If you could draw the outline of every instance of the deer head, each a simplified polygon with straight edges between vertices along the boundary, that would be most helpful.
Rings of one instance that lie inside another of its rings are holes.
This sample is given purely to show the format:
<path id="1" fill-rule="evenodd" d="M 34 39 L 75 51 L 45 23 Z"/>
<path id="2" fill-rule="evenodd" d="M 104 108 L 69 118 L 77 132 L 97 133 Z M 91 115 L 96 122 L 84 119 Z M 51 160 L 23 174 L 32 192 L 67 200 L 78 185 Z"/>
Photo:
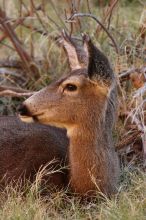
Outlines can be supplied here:
<path id="1" fill-rule="evenodd" d="M 96 122 L 100 120 L 104 120 L 107 106 L 107 101 L 111 90 L 114 84 L 114 75 L 108 60 L 104 54 L 99 50 L 95 47 L 88 35 L 83 35 L 83 44 L 84 45 L 80 46 L 63 31 L 61 38 L 60 36 L 59 41 L 63 46 L 67 54 L 70 65 L 71 71 L 67 76 L 63 77 L 57 81 L 52 83 L 27 99 L 19 109 L 20 117 L 22 120 L 26 121 L 26 119 L 32 119 L 41 123 L 55 125 L 55 126 L 69 129 L 73 126 L 77 126 L 79 124 L 86 123 L 86 118 L 88 118 L 88 121 Z"/>

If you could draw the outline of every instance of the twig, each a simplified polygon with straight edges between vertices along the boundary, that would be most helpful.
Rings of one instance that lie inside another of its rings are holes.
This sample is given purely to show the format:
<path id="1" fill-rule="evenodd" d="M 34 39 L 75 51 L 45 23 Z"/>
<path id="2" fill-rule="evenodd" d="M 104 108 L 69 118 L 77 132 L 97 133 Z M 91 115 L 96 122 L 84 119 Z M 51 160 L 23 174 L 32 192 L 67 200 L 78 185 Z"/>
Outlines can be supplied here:
<path id="1" fill-rule="evenodd" d="M 11 46 L 3 42 L 0 42 L 0 44 L 4 46 L 13 51 L 15 51 L 15 49 Z"/>
<path id="2" fill-rule="evenodd" d="M 15 29 L 21 24 L 23 24 L 24 21 L 30 14 L 29 10 L 28 12 L 23 15 L 23 17 L 21 17 L 14 21 L 16 22 L 13 24 L 12 23 L 12 28 Z M 6 33 L 4 33 L 0 38 L 0 42 L 1 42 L 7 37 Z M 41 5 L 37 6 L 35 10 L 40 10 L 40 6 Z M 9 19 L 11 21 L 13 20 L 10 18 L 6 18 Z"/>
<path id="3" fill-rule="evenodd" d="M 46 15 L 45 2 L 45 1 L 46 0 L 42 0 L 42 11 L 44 15 L 45 17 Z"/>
<path id="4" fill-rule="evenodd" d="M 137 113 L 138 115 L 137 111 L 134 115 L 133 112 L 134 111 L 130 112 L 128 117 L 131 117 L 132 118 L 132 122 L 134 122 L 137 126 L 138 130 L 141 132 L 141 136 L 143 149 L 143 155 L 144 167 L 146 167 L 146 125 L 145 127 L 144 122 L 140 121 L 136 115 Z M 141 114 L 143 113 L 141 112 L 140 112 Z"/>
<path id="5" fill-rule="evenodd" d="M 22 67 L 22 62 L 18 60 L 11 60 L 8 59 L 4 60 L 0 60 L 0 67 L 4 67 L 13 68 L 21 69 Z"/>
<path id="6" fill-rule="evenodd" d="M 118 75 L 119 79 L 121 79 L 129 77 L 130 74 L 134 72 L 142 73 L 145 74 L 146 68 L 145 66 L 141 66 L 143 67 L 137 68 L 133 67 L 129 69 L 128 70 L 123 72 L 124 73 L 119 73 Z"/>
<path id="7" fill-rule="evenodd" d="M 31 92 L 27 90 L 15 87 L 0 86 L 0 97 L 6 96 L 17 97 L 27 96 L 27 97 L 32 95 L 36 92 Z"/>
<path id="8" fill-rule="evenodd" d="M 7 69 L 9 68 L 1 67 L 0 68 L 0 77 L 5 78 L 5 75 L 10 75 L 18 78 L 23 80 L 24 82 L 26 79 L 26 78 L 20 75 L 20 71 L 18 72 L 17 70 L 17 72 L 13 70 Z"/>
<path id="9" fill-rule="evenodd" d="M 15 21 L 17 22 L 12 25 L 13 29 L 17 29 L 16 28 L 20 23 L 21 25 L 21 21 L 22 23 L 25 18 L 21 19 L 23 18 L 19 19 L 19 21 Z M 6 33 L 4 33 L 0 38 L 0 43 L 7 37 Z M 3 31 L 4 31 L 4 30 L 3 29 Z"/>
<path id="10" fill-rule="evenodd" d="M 69 30 L 68 29 L 63 21 L 60 16 L 56 9 L 56 8 L 53 1 L 51 0 L 49 1 L 52 7 L 56 14 L 63 26 L 64 26 L 65 30 Z"/>
<path id="11" fill-rule="evenodd" d="M 8 37 L 9 37 L 13 44 L 17 52 L 21 58 L 24 63 L 25 68 L 29 70 L 29 64 L 27 63 L 31 62 L 31 59 L 29 55 L 28 54 L 21 45 L 21 43 L 14 31 L 7 19 L 5 14 L 1 9 L 0 7 L 0 23 L 4 29 L 5 32 Z"/>
<path id="12" fill-rule="evenodd" d="M 7 16 L 6 18 L 5 12 L 2 11 L 0 7 L 0 23 L 3 27 L 5 32 L 10 39 L 14 46 L 18 54 L 23 62 L 22 62 L 24 66 L 24 67 L 27 71 L 29 77 L 31 76 L 33 78 L 37 78 L 35 79 L 39 78 L 39 71 L 38 73 L 37 68 L 34 69 L 32 65 L 34 62 L 29 55 L 24 49 L 22 46 L 20 41 L 17 36 L 12 27 L 8 21 Z"/>
<path id="13" fill-rule="evenodd" d="M 80 8 L 80 1 L 81 0 L 77 1 L 78 2 L 78 6 L 76 7 L 75 1 L 72 0 L 71 14 L 71 15 L 75 13 L 78 13 Z M 81 23 L 79 18 L 77 18 L 77 21 L 75 24 L 73 23 L 70 24 L 75 26 L 76 23 L 78 24 L 80 31 L 81 33 L 82 26 L 81 28 Z"/>
<path id="14" fill-rule="evenodd" d="M 128 70 L 123 73 L 119 74 L 118 76 L 120 79 L 123 78 L 127 77 L 132 73 L 136 71 L 138 71 L 138 69 L 134 67 Z"/>
<path id="15" fill-rule="evenodd" d="M 116 145 L 116 149 L 119 150 L 120 150 L 125 147 L 133 143 L 140 138 L 141 138 L 141 131 L 135 131 L 137 132 L 133 132 L 133 134 L 127 136 L 129 137 L 125 138 L 124 136 L 124 141 L 122 137 L 122 141 L 118 142 Z"/>
<path id="16" fill-rule="evenodd" d="M 38 20 L 42 26 L 46 33 L 47 32 L 48 32 L 47 28 L 45 27 L 44 23 L 41 19 L 40 15 L 38 13 L 35 9 L 36 8 L 33 0 L 31 0 L 31 4 L 33 9 L 34 9 L 34 13 L 35 13 L 38 19 Z"/>
<path id="17" fill-rule="evenodd" d="M 55 23 L 55 25 L 58 29 L 59 30 L 63 29 L 62 28 L 48 15 L 46 15 L 49 21 L 50 20 L 54 25 Z"/>
<path id="18" fill-rule="evenodd" d="M 24 89 L 10 86 L 0 86 L 0 92 L 2 92 L 6 90 L 10 90 L 14 92 L 21 93 L 34 93 L 34 92 Z"/>
<path id="19" fill-rule="evenodd" d="M 36 27 L 32 26 L 28 24 L 22 23 L 22 25 L 26 28 L 30 29 L 34 32 L 35 32 L 44 36 L 48 36 L 49 35 L 48 32 L 42 31 L 44 30 L 39 29 Z"/>
<path id="20" fill-rule="evenodd" d="M 88 11 L 91 15 L 91 12 L 89 0 L 85 0 L 87 1 L 87 5 Z"/>
<path id="21" fill-rule="evenodd" d="M 34 94 L 34 92 L 22 93 L 18 93 L 10 90 L 6 90 L 1 92 L 0 93 L 0 97 L 8 96 L 9 97 L 20 97 L 27 96 L 28 97 Z"/>
<path id="22" fill-rule="evenodd" d="M 109 12 L 108 24 L 107 29 L 109 30 L 110 25 L 111 21 L 111 16 L 112 18 L 113 11 L 118 2 L 118 0 L 115 0 L 111 6 Z"/>
<path id="23" fill-rule="evenodd" d="M 22 18 L 22 8 L 23 10 L 22 0 L 19 0 L 19 9 L 18 10 L 19 14 L 19 18 Z M 22 39 L 22 28 L 20 26 L 19 33 L 20 39 Z"/>
<path id="24" fill-rule="evenodd" d="M 74 20 L 75 17 L 90 17 L 96 21 L 103 29 L 111 40 L 112 41 L 115 48 L 116 53 L 119 54 L 119 50 L 118 46 L 116 42 L 105 26 L 96 18 L 97 17 L 93 15 L 88 13 L 76 13 L 72 15 L 71 15 L 70 19 L 69 17 L 67 21 L 70 20 L 68 21 L 72 20 L 70 21 Z"/>
<path id="25" fill-rule="evenodd" d="M 34 58 L 34 51 L 33 38 L 34 40 L 33 31 L 33 21 L 32 19 L 30 26 L 31 33 L 30 34 L 30 53 L 32 58 Z M 34 15 L 34 5 L 32 0 L 30 0 L 30 15 L 33 19 Z"/>
<path id="26" fill-rule="evenodd" d="M 107 29 L 109 29 L 110 21 L 112 14 L 113 10 L 115 7 L 118 1 L 119 0 L 115 0 L 111 5 L 111 6 L 108 7 L 107 11 L 106 11 L 102 20 L 102 24 L 104 25 L 106 20 L 108 19 L 108 22 Z M 96 29 L 96 34 L 99 34 L 101 28 L 98 26 Z"/>
<path id="27" fill-rule="evenodd" d="M 74 6 L 73 1 L 67 0 L 68 5 L 69 9 L 70 16 L 71 15 L 73 14 L 75 9 L 74 10 Z M 71 38 L 73 31 L 74 27 L 74 23 L 72 22 L 68 23 L 70 24 L 70 33 L 69 34 Z M 67 15 L 66 10 L 65 8 L 65 21 L 67 19 Z"/>

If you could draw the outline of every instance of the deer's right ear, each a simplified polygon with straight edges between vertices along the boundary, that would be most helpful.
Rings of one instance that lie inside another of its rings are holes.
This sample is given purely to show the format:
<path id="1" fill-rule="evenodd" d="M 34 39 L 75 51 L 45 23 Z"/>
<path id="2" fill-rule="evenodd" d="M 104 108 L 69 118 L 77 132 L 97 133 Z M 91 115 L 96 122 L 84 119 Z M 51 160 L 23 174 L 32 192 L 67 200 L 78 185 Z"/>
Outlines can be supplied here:
<path id="1" fill-rule="evenodd" d="M 87 48 L 88 60 L 88 75 L 91 80 L 100 81 L 98 80 L 106 82 L 111 83 L 114 76 L 113 72 L 110 66 L 110 64 L 107 58 L 92 42 L 89 36 L 85 34 L 83 37 L 84 43 L 84 47 Z"/>

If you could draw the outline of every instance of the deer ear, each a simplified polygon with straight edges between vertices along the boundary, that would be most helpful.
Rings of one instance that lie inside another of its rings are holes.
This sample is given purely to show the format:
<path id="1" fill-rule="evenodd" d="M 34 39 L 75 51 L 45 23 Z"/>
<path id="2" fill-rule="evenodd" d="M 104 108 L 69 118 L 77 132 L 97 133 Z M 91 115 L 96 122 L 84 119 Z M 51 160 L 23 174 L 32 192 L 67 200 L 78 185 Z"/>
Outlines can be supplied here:
<path id="1" fill-rule="evenodd" d="M 84 34 L 83 38 L 84 40 L 84 44 L 87 49 L 88 53 L 88 75 L 90 79 L 98 81 L 100 80 L 101 81 L 110 82 L 114 76 L 113 72 L 110 66 L 109 62 L 107 58 L 92 42 L 89 36 L 85 34 Z"/>
<path id="2" fill-rule="evenodd" d="M 82 68 L 81 67 L 77 54 L 75 45 L 70 36 L 63 30 L 61 33 L 61 35 L 58 39 L 59 42 L 63 47 L 67 55 L 67 56 L 69 63 L 70 68 L 72 71 L 78 69 Z"/>
<path id="3" fill-rule="evenodd" d="M 77 42 L 77 41 L 72 38 L 63 30 L 61 33 L 61 35 L 58 39 L 58 42 L 62 45 L 67 55 L 70 67 L 72 71 L 78 69 L 83 68 L 87 68 L 87 56 L 85 50 L 84 52 L 84 47 Z"/>

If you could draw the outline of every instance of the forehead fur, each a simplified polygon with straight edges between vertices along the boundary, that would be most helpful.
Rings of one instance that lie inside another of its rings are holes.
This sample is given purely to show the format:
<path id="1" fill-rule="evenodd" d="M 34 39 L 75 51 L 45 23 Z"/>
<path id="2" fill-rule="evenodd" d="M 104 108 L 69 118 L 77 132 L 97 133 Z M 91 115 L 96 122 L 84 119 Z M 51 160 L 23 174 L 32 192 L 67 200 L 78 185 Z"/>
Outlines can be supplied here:
<path id="1" fill-rule="evenodd" d="M 61 78 L 57 81 L 51 84 L 50 87 L 51 85 L 54 86 L 52 85 L 58 86 L 69 83 L 75 83 L 79 85 L 82 81 L 82 83 L 86 81 L 87 83 L 87 81 L 91 84 L 98 87 L 105 87 L 106 89 L 110 86 L 108 84 L 103 81 L 99 80 L 97 81 L 96 79 L 96 81 L 89 78 L 87 71 L 88 70 L 84 68 L 80 68 L 82 69 L 75 70 L 65 76 Z"/>
<path id="2" fill-rule="evenodd" d="M 66 81 L 67 80 L 72 79 L 70 80 L 76 79 L 76 81 L 78 77 L 78 80 L 81 76 L 87 78 L 88 78 L 87 69 L 80 69 L 73 71 L 69 74 L 68 74 L 65 76 L 61 78 L 57 81 L 55 82 L 58 86 L 59 85 Z"/>
<path id="3" fill-rule="evenodd" d="M 81 81 L 83 84 L 85 78 L 86 80 L 86 77 L 82 74 L 80 75 L 74 75 L 67 78 L 62 82 L 62 85 L 70 83 L 77 84 L 77 85 L 81 84 Z"/>

